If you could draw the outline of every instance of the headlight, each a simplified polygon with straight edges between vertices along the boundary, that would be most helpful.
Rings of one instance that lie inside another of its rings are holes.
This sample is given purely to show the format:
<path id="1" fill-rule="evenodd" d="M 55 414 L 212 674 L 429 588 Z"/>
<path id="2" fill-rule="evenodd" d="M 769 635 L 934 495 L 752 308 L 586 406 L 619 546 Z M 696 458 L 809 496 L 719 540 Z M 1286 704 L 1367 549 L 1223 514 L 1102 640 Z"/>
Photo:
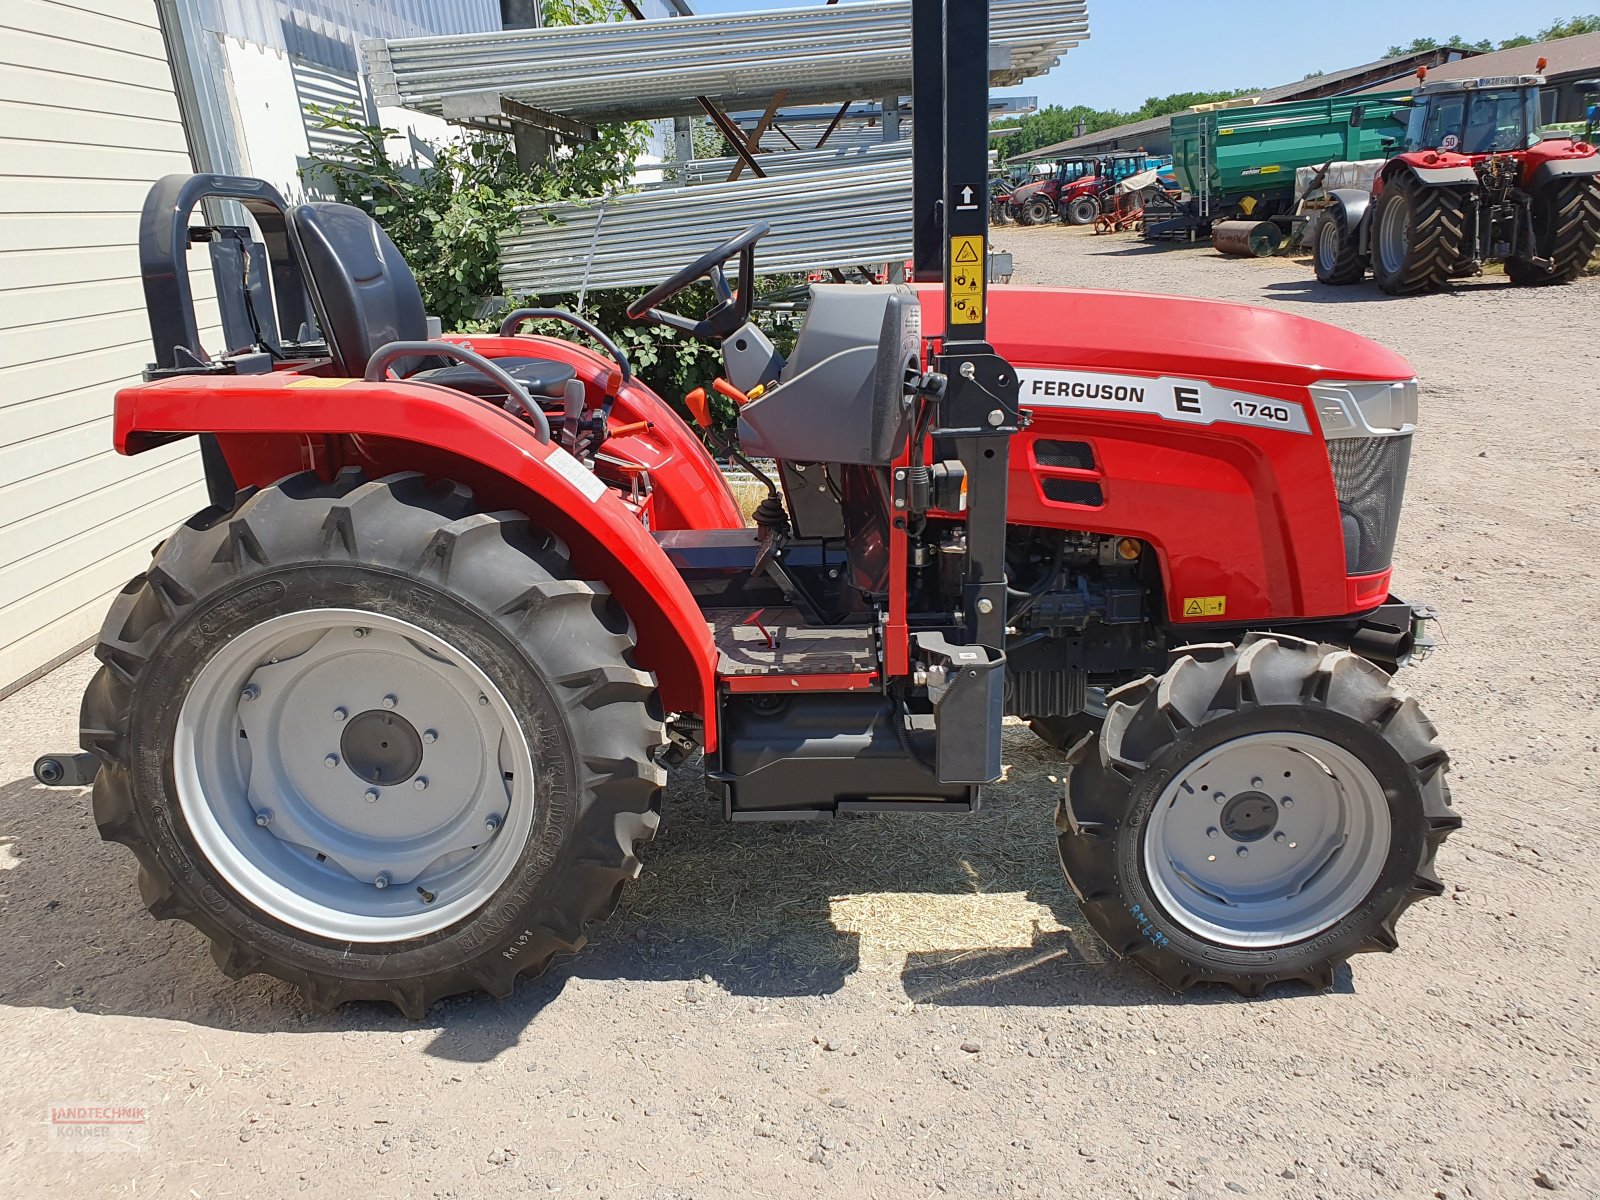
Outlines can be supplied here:
<path id="1" fill-rule="evenodd" d="M 1413 432 L 1418 416 L 1418 388 L 1416 379 L 1402 382 L 1380 381 L 1361 382 L 1320 381 L 1310 386 L 1311 396 L 1326 439 L 1405 436 Z"/>

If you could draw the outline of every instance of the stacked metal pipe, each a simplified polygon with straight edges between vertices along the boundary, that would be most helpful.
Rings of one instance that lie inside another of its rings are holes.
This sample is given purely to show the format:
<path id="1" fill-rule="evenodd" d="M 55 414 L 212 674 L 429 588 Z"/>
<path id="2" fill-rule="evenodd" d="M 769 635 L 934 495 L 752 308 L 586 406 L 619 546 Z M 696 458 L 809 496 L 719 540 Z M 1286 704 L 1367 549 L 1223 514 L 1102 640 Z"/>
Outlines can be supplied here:
<path id="1" fill-rule="evenodd" d="M 441 114 L 445 96 L 496 94 L 536 108 L 589 122 L 699 115 L 697 96 L 710 96 L 728 108 L 761 107 L 782 90 L 787 104 L 836 102 L 911 90 L 910 0 L 870 0 L 827 6 L 546 29 L 364 42 L 363 48 L 376 101 Z M 992 85 L 1011 86 L 1056 66 L 1061 54 L 1088 37 L 1087 0 L 992 0 Z"/>

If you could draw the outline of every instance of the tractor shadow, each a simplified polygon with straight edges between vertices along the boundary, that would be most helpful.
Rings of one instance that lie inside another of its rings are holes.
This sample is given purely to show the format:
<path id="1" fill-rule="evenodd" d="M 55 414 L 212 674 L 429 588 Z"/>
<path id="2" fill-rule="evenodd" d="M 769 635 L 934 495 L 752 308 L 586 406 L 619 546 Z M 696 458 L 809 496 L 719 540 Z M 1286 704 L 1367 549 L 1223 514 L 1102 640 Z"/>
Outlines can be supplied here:
<path id="1" fill-rule="evenodd" d="M 1115 960 L 1087 925 L 1060 874 L 1052 819 L 1060 785 L 1053 753 L 1020 727 L 1007 731 L 1010 780 L 988 790 L 984 811 L 969 817 L 873 817 L 798 825 L 730 825 L 702 789 L 697 760 L 675 772 L 667 793 L 661 834 L 645 851 L 646 872 L 580 955 L 559 958 L 541 978 L 524 979 L 505 1002 L 475 994 L 436 1003 L 425 1024 L 444 1027 L 428 1053 L 463 1062 L 487 1062 L 523 1038 L 572 981 L 682 983 L 689 1001 L 721 991 L 736 997 L 820 997 L 839 992 L 857 972 L 898 978 L 908 1000 L 922 1003 L 996 1006 L 1155 1005 L 1239 1002 L 1233 993 L 1211 988 L 1173 998 L 1133 967 Z M 156 1018 L 253 1033 L 415 1029 L 385 1004 L 350 1004 L 329 1015 L 311 1011 L 292 987 L 263 975 L 230 982 L 214 965 L 204 938 L 184 923 L 153 921 L 139 900 L 129 853 L 99 841 L 86 790 L 44 789 L 28 778 L 0 786 L 0 1003 Z"/>
<path id="2" fill-rule="evenodd" d="M 1510 287 L 1509 282 L 1502 277 L 1455 280 L 1422 297 L 1396 297 L 1387 295 L 1369 278 L 1348 286 L 1328 286 L 1317 281 L 1307 267 L 1307 276 L 1277 281 L 1263 285 L 1265 297 L 1275 300 L 1324 306 L 1336 306 L 1354 304 L 1382 305 L 1419 299 L 1443 300 L 1470 294 L 1482 288 Z"/>

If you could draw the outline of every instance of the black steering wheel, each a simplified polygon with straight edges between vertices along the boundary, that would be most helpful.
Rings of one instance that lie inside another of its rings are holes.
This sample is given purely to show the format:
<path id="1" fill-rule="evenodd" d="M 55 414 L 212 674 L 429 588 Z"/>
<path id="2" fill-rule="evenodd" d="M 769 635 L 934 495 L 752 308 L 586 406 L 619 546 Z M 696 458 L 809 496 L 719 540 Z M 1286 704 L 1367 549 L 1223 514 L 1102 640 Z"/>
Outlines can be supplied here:
<path id="1" fill-rule="evenodd" d="M 759 221 L 694 261 L 629 305 L 627 315 L 676 329 L 700 339 L 720 341 L 730 336 L 749 320 L 754 296 L 754 246 L 771 229 L 766 221 Z M 710 279 L 717 302 L 704 317 L 697 321 L 657 307 L 676 296 L 703 277 Z M 736 254 L 740 257 L 737 290 L 730 286 L 722 265 Z"/>

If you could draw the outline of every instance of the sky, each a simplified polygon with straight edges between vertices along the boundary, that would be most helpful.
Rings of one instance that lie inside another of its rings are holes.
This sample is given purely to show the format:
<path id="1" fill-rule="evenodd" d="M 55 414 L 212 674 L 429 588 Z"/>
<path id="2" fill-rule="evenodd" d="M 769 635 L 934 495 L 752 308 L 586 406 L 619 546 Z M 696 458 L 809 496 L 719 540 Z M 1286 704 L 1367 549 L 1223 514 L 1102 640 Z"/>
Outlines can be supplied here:
<path id="1" fill-rule="evenodd" d="M 1090 39 L 1070 52 L 1052 73 L 996 94 L 1038 95 L 1041 105 L 1082 103 L 1094 108 L 1134 110 L 1148 97 L 1188 91 L 1267 87 L 1297 80 L 1316 70 L 1331 71 L 1381 58 L 1387 47 L 1421 37 L 1501 40 L 1517 34 L 1533 35 L 1556 20 L 1600 8 L 1600 0 L 1409 0 L 1342 0 L 1270 4 L 1254 12 L 1229 15 L 1220 7 L 1194 0 L 1089 0 Z M 688 0 L 697 15 L 806 6 L 801 0 Z"/>

